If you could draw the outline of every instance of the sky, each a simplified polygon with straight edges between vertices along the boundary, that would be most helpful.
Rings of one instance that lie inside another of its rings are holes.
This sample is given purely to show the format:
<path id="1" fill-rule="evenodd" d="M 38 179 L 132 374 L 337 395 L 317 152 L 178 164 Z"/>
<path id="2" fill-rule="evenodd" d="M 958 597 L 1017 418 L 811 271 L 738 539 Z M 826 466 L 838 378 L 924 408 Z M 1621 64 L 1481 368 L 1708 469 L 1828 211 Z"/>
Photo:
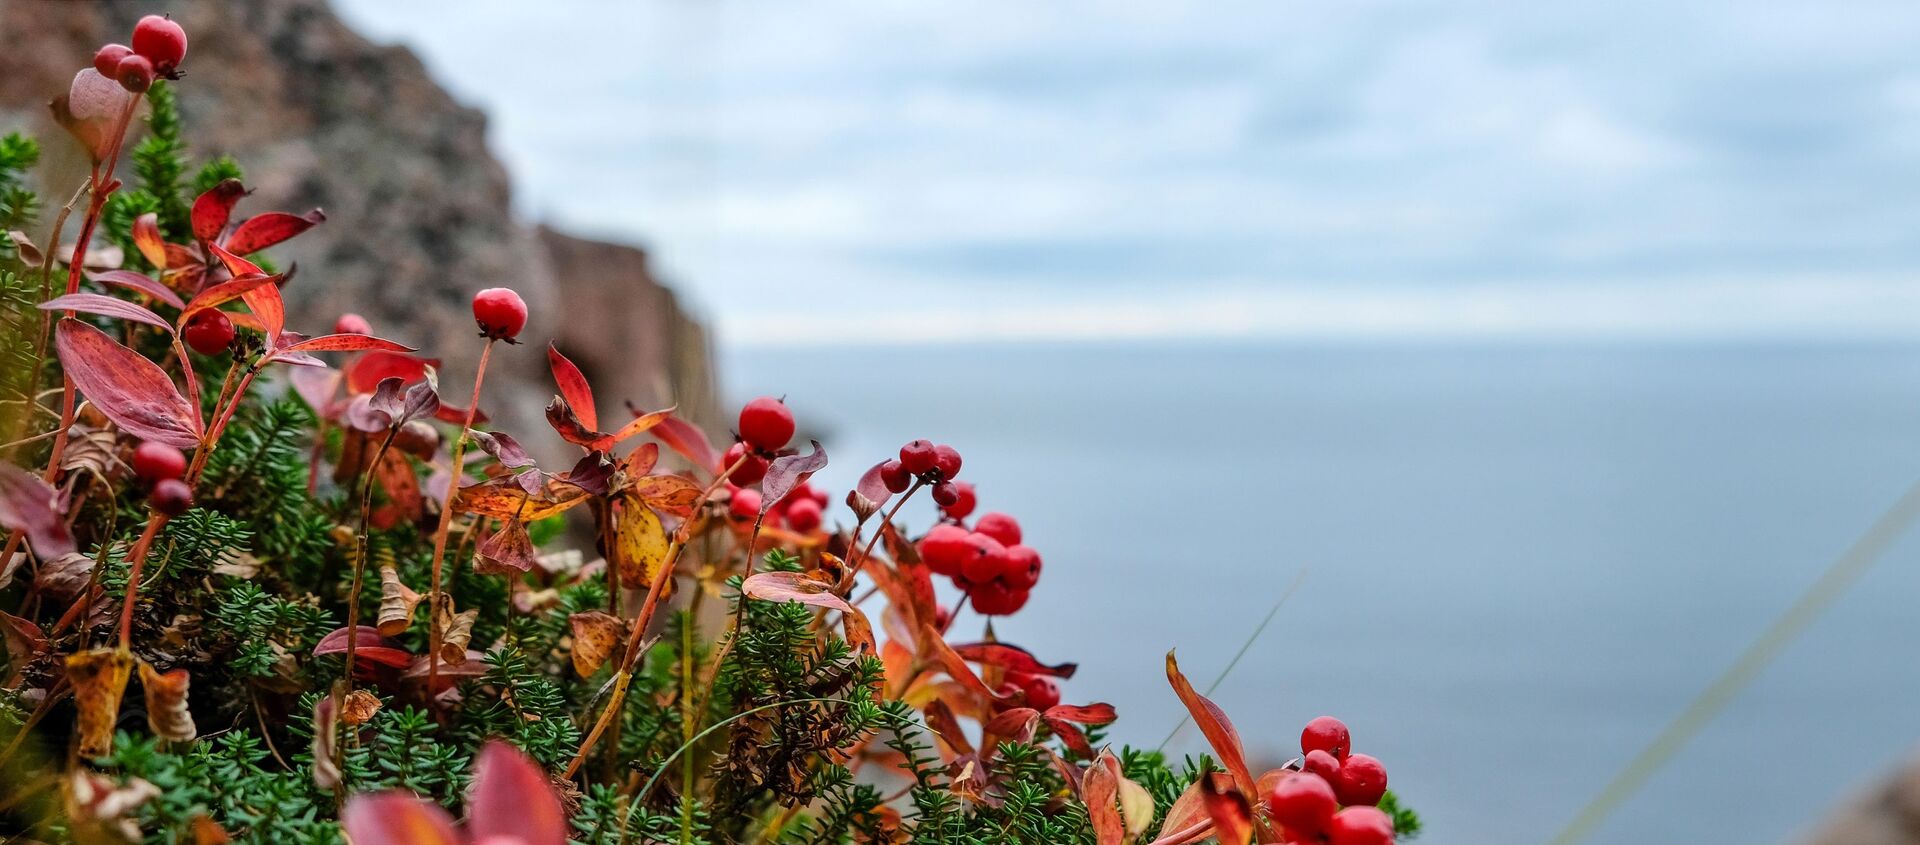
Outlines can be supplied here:
<path id="1" fill-rule="evenodd" d="M 457 5 L 337 0 L 346 19 L 376 39 L 409 43 L 459 99 L 489 111 L 493 145 L 512 170 L 520 213 L 590 234 L 643 243 L 728 345 L 907 343 L 1005 339 L 1573 337 L 1920 339 L 1920 18 L 1913 2 L 1343 2 L 755 3 L 474 0 Z"/>

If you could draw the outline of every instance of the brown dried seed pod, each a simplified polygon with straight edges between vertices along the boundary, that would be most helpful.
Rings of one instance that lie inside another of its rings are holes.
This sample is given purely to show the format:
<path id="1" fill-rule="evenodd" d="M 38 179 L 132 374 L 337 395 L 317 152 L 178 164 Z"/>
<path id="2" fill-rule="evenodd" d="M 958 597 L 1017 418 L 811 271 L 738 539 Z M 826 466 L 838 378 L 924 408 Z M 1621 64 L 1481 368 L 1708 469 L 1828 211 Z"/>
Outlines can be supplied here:
<path id="1" fill-rule="evenodd" d="M 145 661 L 140 661 L 138 667 L 146 703 L 149 727 L 155 736 L 174 742 L 192 741 L 197 735 L 197 730 L 188 707 L 188 692 L 191 678 L 185 669 L 175 669 L 161 674 Z"/>
<path id="2" fill-rule="evenodd" d="M 382 635 L 395 636 L 405 632 L 411 625 L 413 615 L 423 597 L 401 581 L 396 569 L 390 566 L 383 566 L 381 571 L 382 585 L 382 599 L 377 618 L 377 628 Z"/>

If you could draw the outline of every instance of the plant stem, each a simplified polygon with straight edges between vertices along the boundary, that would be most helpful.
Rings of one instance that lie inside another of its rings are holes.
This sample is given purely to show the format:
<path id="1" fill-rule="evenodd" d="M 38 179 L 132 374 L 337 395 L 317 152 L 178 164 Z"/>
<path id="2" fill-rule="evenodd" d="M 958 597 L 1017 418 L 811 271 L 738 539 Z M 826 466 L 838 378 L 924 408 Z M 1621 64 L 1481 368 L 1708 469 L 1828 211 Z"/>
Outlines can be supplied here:
<path id="1" fill-rule="evenodd" d="M 130 552 L 130 566 L 122 615 L 119 628 L 119 646 L 122 651 L 130 650 L 131 627 L 139 589 L 141 571 L 154 539 L 170 517 L 150 508 L 148 524 Z"/>
<path id="2" fill-rule="evenodd" d="M 489 337 L 485 344 L 477 366 L 473 387 L 461 433 L 454 442 L 450 450 L 451 460 L 450 477 L 435 536 L 431 564 L 431 585 L 429 618 L 428 693 L 430 700 L 437 680 L 441 643 L 441 632 L 439 622 L 443 598 L 441 592 L 445 551 L 453 514 L 453 501 L 459 489 L 462 475 L 465 446 L 476 416 L 480 394 L 494 339 Z"/>
<path id="3" fill-rule="evenodd" d="M 343 683 L 347 694 L 352 694 L 360 612 L 360 601 L 369 546 L 368 527 L 374 476 L 389 447 L 397 434 L 399 426 L 390 426 L 387 434 L 376 451 L 364 479 L 360 504 L 358 532 L 351 587 L 348 599 L 349 604 L 347 626 L 349 633 L 346 651 Z"/>

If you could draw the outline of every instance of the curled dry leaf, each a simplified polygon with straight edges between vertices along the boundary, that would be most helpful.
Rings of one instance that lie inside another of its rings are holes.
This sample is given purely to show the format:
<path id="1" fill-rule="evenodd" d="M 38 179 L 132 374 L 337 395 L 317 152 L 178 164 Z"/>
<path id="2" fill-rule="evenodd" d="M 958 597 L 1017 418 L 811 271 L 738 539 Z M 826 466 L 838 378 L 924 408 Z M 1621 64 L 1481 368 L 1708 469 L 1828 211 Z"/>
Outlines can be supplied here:
<path id="1" fill-rule="evenodd" d="M 404 633 L 411 625 L 413 614 L 424 597 L 402 582 L 396 568 L 392 566 L 383 566 L 381 570 L 382 588 L 382 600 L 377 616 L 377 630 L 379 634 L 390 637 Z"/>
<path id="2" fill-rule="evenodd" d="M 86 68 L 76 74 L 66 95 L 55 100 L 51 106 L 56 121 L 79 141 L 88 152 L 93 162 L 97 164 L 106 159 L 114 139 L 114 128 L 134 96 L 116 81 L 107 78 L 92 68 Z"/>
<path id="3" fill-rule="evenodd" d="M 340 714 L 342 722 L 349 726 L 357 726 L 369 722 L 382 707 L 382 702 L 375 694 L 363 689 L 356 689 L 345 697 Z"/>
<path id="4" fill-rule="evenodd" d="M 42 564 L 34 579 L 34 587 L 49 598 L 58 601 L 70 601 L 79 596 L 91 581 L 91 575 L 94 565 L 93 558 L 77 552 L 68 552 Z"/>
<path id="5" fill-rule="evenodd" d="M 189 742 L 197 736 L 197 730 L 188 706 L 189 674 L 185 669 L 177 668 L 161 674 L 144 660 L 138 663 L 147 710 L 149 729 L 159 738 L 174 742 Z"/>
<path id="6" fill-rule="evenodd" d="M 8 240 L 14 247 L 21 261 L 28 266 L 39 266 L 45 262 L 45 256 L 33 242 L 28 234 L 19 230 L 8 230 Z"/>
<path id="7" fill-rule="evenodd" d="M 613 654 L 625 637 L 626 627 L 622 620 L 604 612 L 590 611 L 572 614 L 568 621 L 573 640 L 571 652 L 571 658 L 574 669 L 582 678 L 592 676 Z"/>
<path id="8" fill-rule="evenodd" d="M 35 554 L 42 559 L 54 559 L 75 551 L 74 540 L 65 520 L 66 506 L 65 497 L 38 476 L 13 464 L 0 461 L 0 526 L 11 530 L 24 532 Z"/>
<path id="9" fill-rule="evenodd" d="M 523 574 L 531 570 L 538 560 L 532 540 L 525 524 L 519 520 L 509 520 L 503 527 L 477 545 L 474 570 L 483 574 Z"/>
<path id="10" fill-rule="evenodd" d="M 113 431 L 104 427 L 98 428 L 78 422 L 70 431 L 67 451 L 61 460 L 62 470 L 69 473 L 83 472 L 89 473 L 102 480 L 109 480 L 114 469 L 126 466 L 117 455 L 117 437 Z M 90 405 L 85 409 L 92 410 Z"/>
<path id="11" fill-rule="evenodd" d="M 771 462 L 762 482 L 763 500 L 762 513 L 779 502 L 813 474 L 826 466 L 828 461 L 827 453 L 818 441 L 811 441 L 813 453 L 806 455 L 789 455 L 776 458 Z"/>
<path id="12" fill-rule="evenodd" d="M 470 435 L 485 453 L 492 456 L 503 466 L 509 469 L 519 469 L 534 466 L 535 462 L 516 439 L 504 432 L 486 432 L 475 430 Z"/>
<path id="13" fill-rule="evenodd" d="M 68 317 L 57 324 L 56 345 L 65 372 L 102 413 L 129 434 L 186 450 L 198 445 L 203 428 L 198 407 L 181 395 L 168 376 L 153 362 L 107 336 L 97 328 Z"/>
<path id="14" fill-rule="evenodd" d="M 95 648 L 70 655 L 66 661 L 68 679 L 73 688 L 77 714 L 78 754 L 87 758 L 103 756 L 111 751 L 114 726 L 121 700 L 131 672 L 133 659 L 129 652 L 110 648 Z"/>
<path id="15" fill-rule="evenodd" d="M 324 790 L 336 790 L 343 784 L 342 773 L 336 763 L 339 724 L 342 707 L 342 691 L 337 685 L 328 695 L 320 697 L 315 702 L 313 714 L 313 735 L 311 747 L 313 761 L 312 772 L 316 785 Z"/>
<path id="16" fill-rule="evenodd" d="M 142 841 L 142 836 L 136 820 L 136 809 L 160 794 L 160 790 L 150 782 L 139 778 L 130 778 L 122 785 L 109 777 L 77 766 L 61 786 L 71 838 L 78 845 L 116 845 L 120 843 Z"/>
<path id="17" fill-rule="evenodd" d="M 445 621 L 441 626 L 441 644 L 440 659 L 446 664 L 458 666 L 468 661 L 468 647 L 472 634 L 472 627 L 478 616 L 478 609 L 471 609 L 455 613 L 451 612 L 451 597 L 442 592 L 442 616 Z"/>
<path id="18" fill-rule="evenodd" d="M 1154 797 L 1140 784 L 1123 776 L 1119 779 L 1118 799 L 1129 838 L 1139 838 L 1154 819 L 1156 808 Z"/>

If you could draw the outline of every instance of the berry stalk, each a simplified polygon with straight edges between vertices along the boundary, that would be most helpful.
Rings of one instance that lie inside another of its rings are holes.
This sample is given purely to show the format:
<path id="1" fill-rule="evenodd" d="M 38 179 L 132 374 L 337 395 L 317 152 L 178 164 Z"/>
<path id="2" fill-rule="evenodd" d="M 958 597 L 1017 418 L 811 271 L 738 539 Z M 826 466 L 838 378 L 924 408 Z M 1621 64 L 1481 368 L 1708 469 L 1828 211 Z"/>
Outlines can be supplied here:
<path id="1" fill-rule="evenodd" d="M 431 563 L 431 584 L 429 622 L 428 684 L 429 696 L 437 682 L 438 666 L 441 644 L 441 633 L 438 623 L 443 599 L 442 584 L 447 537 L 450 530 L 453 514 L 453 501 L 460 487 L 465 447 L 477 414 L 479 398 L 495 337 L 489 336 L 482 351 L 461 432 L 452 444 L 450 454 L 450 477 L 435 535 Z"/>

